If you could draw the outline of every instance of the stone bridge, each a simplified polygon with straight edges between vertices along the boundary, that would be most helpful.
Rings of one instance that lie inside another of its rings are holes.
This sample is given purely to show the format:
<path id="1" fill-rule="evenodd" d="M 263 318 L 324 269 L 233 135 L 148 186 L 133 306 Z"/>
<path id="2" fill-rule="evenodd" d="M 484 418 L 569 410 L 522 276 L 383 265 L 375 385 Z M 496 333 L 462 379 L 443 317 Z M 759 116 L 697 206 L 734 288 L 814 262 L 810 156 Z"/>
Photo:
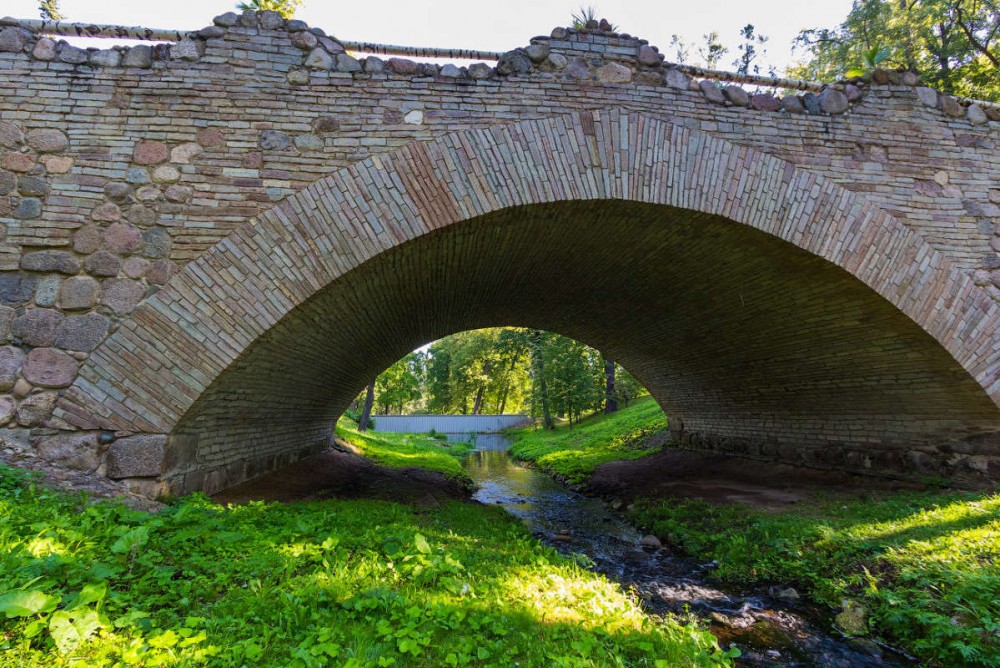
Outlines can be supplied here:
<path id="1" fill-rule="evenodd" d="M 877 71 L 867 78 L 783 97 L 692 78 L 639 38 L 609 32 L 559 29 L 488 64 L 461 67 L 350 55 L 339 41 L 298 21 L 249 12 L 228 15 L 172 44 L 84 51 L 9 19 L 0 24 L 0 427 L 7 449 L 25 448 L 55 462 L 123 480 L 142 493 L 216 491 L 326 447 L 335 418 L 373 375 L 419 344 L 468 327 L 519 325 L 555 331 L 590 344 L 619 360 L 645 384 L 670 417 L 676 435 L 685 445 L 815 465 L 916 475 L 1000 476 L 1000 108 L 939 95 L 907 73 Z"/>

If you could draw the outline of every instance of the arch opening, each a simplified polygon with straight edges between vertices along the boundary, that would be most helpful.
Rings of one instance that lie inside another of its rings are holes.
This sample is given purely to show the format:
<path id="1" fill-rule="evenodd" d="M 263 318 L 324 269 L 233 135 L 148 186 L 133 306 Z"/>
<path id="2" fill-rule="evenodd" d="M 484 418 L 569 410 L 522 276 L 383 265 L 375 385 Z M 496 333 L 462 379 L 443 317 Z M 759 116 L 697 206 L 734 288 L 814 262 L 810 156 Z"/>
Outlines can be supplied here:
<path id="1" fill-rule="evenodd" d="M 663 205 L 608 199 L 509 207 L 439 229 L 380 253 L 319 290 L 246 349 L 187 410 L 170 437 L 189 453 L 187 470 L 173 470 L 168 476 L 175 491 L 223 489 L 326 446 L 333 423 L 368 380 L 416 346 L 457 331 L 507 325 L 554 331 L 601 350 L 630 370 L 667 412 L 679 437 L 689 445 L 823 464 L 881 468 L 903 465 L 911 448 L 1000 430 L 1000 408 L 941 344 L 877 293 L 841 268 L 776 237 L 719 216 Z"/>

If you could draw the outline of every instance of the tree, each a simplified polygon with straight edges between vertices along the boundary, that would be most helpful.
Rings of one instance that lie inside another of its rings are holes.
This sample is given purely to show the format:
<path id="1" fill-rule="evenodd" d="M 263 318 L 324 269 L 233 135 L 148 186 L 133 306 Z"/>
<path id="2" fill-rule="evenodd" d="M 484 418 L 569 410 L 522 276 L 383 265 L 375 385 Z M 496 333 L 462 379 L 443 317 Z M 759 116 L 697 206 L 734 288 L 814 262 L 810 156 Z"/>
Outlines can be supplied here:
<path id="1" fill-rule="evenodd" d="M 728 49 L 719 41 L 719 32 L 713 31 L 703 36 L 704 44 L 698 48 L 698 53 L 707 68 L 712 69 L 717 68 L 723 56 L 728 53 Z"/>
<path id="2" fill-rule="evenodd" d="M 423 409 L 436 414 L 449 414 L 526 412 L 541 417 L 546 428 L 554 427 L 553 414 L 568 415 L 571 423 L 577 422 L 584 413 L 615 409 L 618 404 L 632 399 L 642 388 L 613 361 L 607 360 L 597 351 L 577 341 L 553 333 L 513 327 L 464 331 L 435 341 L 422 353 L 417 351 L 406 356 L 379 375 L 374 384 L 374 403 L 383 414 L 395 409 L 400 412 Z M 362 392 L 353 402 L 351 415 L 360 415 L 367 396 Z"/>
<path id="3" fill-rule="evenodd" d="M 358 421 L 358 430 L 362 432 L 367 430 L 370 420 L 371 412 L 373 407 L 375 394 L 375 387 L 376 383 L 374 381 L 367 386 L 363 408 Z"/>
<path id="4" fill-rule="evenodd" d="M 544 342 L 544 334 L 539 330 L 533 330 L 531 351 L 532 361 L 532 382 L 533 390 L 532 394 L 536 399 L 536 405 L 540 407 L 543 420 L 543 428 L 548 429 L 554 429 L 554 422 L 550 413 L 548 390 L 546 379 Z"/>
<path id="5" fill-rule="evenodd" d="M 237 8 L 243 11 L 249 10 L 254 11 L 276 11 L 283 17 L 287 19 L 291 19 L 302 4 L 304 0 L 249 0 L 249 2 L 241 2 L 237 4 Z"/>
<path id="6" fill-rule="evenodd" d="M 388 414 L 394 407 L 402 414 L 407 404 L 420 398 L 421 394 L 422 356 L 414 351 L 395 363 L 378 376 L 375 382 L 375 401 L 382 410 L 382 414 Z"/>
<path id="7" fill-rule="evenodd" d="M 60 21 L 65 20 L 65 16 L 62 12 L 59 6 L 59 0 L 40 0 L 39 5 L 39 10 L 40 16 L 43 20 L 56 21 Z"/>
<path id="8" fill-rule="evenodd" d="M 737 48 L 739 55 L 732 63 L 738 74 L 747 75 L 751 74 L 756 75 L 760 73 L 760 66 L 757 61 L 766 57 L 765 45 L 769 37 L 757 33 L 754 24 L 748 24 L 741 29 L 740 34 L 742 41 Z M 768 71 L 773 75 L 774 67 L 767 67 Z"/>
<path id="9" fill-rule="evenodd" d="M 609 358 L 605 358 L 605 376 L 606 380 L 605 391 L 605 403 L 604 410 L 605 414 L 609 414 L 618 410 L 617 402 L 617 398 L 615 394 L 615 381 L 616 363 Z"/>
<path id="10" fill-rule="evenodd" d="M 617 401 L 622 404 L 627 408 L 630 401 L 647 393 L 644 387 L 629 373 L 619 365 L 617 365 L 616 375 L 615 392 Z"/>
<path id="11" fill-rule="evenodd" d="M 929 85 L 947 93 L 991 100 L 1000 100 L 1000 3 L 996 0 L 856 0 L 845 21 L 837 28 L 817 28 L 804 31 L 796 38 L 796 48 L 806 51 L 807 61 L 789 71 L 790 76 L 829 81 L 844 78 L 850 70 L 865 66 L 866 57 L 889 50 L 884 60 L 887 67 L 902 68 L 915 72 Z"/>

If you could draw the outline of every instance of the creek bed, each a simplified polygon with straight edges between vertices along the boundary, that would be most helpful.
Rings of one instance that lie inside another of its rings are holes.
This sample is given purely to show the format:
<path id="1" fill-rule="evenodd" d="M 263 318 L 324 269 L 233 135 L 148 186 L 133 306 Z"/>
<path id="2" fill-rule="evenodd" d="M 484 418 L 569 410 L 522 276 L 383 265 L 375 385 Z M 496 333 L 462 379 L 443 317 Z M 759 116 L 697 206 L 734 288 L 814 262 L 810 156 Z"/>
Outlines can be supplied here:
<path id="1" fill-rule="evenodd" d="M 485 504 L 498 505 L 524 522 L 534 534 L 565 554 L 581 554 L 593 569 L 636 591 L 651 614 L 694 614 L 704 620 L 725 649 L 735 644 L 743 654 L 735 663 L 739 666 L 850 668 L 861 666 L 914 666 L 906 656 L 868 640 L 843 637 L 830 626 L 828 612 L 795 599 L 777 598 L 764 591 L 735 591 L 712 579 L 713 565 L 670 554 L 669 550 L 643 547 L 641 534 L 597 499 L 575 493 L 539 471 L 516 463 L 509 455 L 510 440 L 499 434 L 481 434 L 474 436 L 476 447 L 463 462 L 466 470 L 478 486 L 473 498 Z M 467 435 L 449 435 L 450 440 L 466 440 Z"/>

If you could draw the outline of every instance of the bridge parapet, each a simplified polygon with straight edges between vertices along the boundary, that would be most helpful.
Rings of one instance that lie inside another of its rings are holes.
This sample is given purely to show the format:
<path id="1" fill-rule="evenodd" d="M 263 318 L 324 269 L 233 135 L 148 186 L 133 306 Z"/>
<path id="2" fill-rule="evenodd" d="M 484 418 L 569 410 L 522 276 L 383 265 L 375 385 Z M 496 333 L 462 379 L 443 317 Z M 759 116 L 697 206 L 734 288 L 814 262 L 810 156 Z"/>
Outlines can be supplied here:
<path id="1" fill-rule="evenodd" d="M 809 114 L 842 114 L 863 97 L 870 83 L 919 87 L 919 100 L 951 117 L 965 117 L 974 125 L 1000 120 L 1000 104 L 956 98 L 920 86 L 919 78 L 911 72 L 878 70 L 852 80 L 828 84 L 771 77 L 745 76 L 670 63 L 647 40 L 603 29 L 555 28 L 550 35 L 532 38 L 530 45 L 500 54 L 464 49 L 422 49 L 344 42 L 298 20 L 286 20 L 274 11 L 249 12 L 229 12 L 215 18 L 213 25 L 191 32 L 0 19 L 0 52 L 29 54 L 31 58 L 58 67 L 162 69 L 174 62 L 203 62 L 207 64 L 270 68 L 284 73 L 290 85 L 308 86 L 316 78 L 350 78 L 389 73 L 420 79 L 430 77 L 465 82 L 533 75 L 565 81 L 662 86 L 699 91 L 709 103 L 768 111 Z M 396 57 L 387 62 L 375 55 L 357 58 L 347 50 L 354 47 L 469 59 L 497 55 L 496 68 L 480 62 L 467 67 L 416 62 Z M 165 39 L 174 43 L 100 49 L 79 47 L 51 38 L 49 31 L 64 35 L 150 39 Z M 743 82 L 770 87 L 773 91 L 749 92 L 734 84 Z M 779 98 L 772 93 L 780 88 L 813 91 L 801 96 L 789 94 Z M 721 87 L 712 80 L 735 82 Z"/>

